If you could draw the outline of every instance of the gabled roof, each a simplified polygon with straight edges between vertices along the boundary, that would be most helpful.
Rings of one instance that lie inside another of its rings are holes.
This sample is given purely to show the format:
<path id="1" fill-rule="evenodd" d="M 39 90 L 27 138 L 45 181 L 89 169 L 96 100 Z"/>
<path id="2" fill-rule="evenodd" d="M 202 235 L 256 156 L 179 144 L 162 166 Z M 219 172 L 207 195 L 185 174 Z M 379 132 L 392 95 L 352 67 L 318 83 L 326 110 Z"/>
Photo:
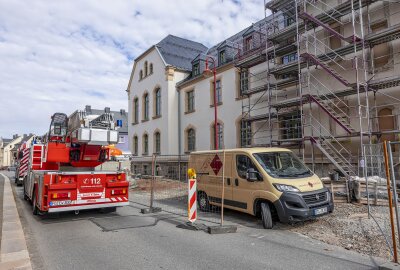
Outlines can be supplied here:
<path id="1" fill-rule="evenodd" d="M 170 65 L 183 70 L 191 71 L 192 67 L 191 63 L 193 59 L 201 53 L 207 52 L 207 47 L 200 43 L 189 40 L 171 35 L 169 35 L 159 42 L 156 46 L 167 65 Z"/>
<path id="2" fill-rule="evenodd" d="M 255 31 L 254 29 L 254 25 L 251 25 L 251 26 L 247 28 L 248 29 L 244 31 L 242 35 L 245 36 Z"/>

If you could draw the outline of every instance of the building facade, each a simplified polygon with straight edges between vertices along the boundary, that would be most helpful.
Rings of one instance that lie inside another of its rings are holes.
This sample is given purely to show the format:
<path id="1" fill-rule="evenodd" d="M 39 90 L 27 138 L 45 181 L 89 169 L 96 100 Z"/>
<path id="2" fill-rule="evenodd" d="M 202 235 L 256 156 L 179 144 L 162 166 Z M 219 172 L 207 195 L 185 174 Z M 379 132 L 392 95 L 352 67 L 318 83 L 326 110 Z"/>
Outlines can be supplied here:
<path id="1" fill-rule="evenodd" d="M 161 154 L 184 154 L 192 151 L 214 149 L 215 132 L 221 148 L 264 146 L 278 146 L 290 148 L 315 170 L 325 168 L 324 174 L 333 169 L 349 177 L 359 174 L 359 164 L 362 159 L 363 146 L 387 140 L 399 141 L 400 127 L 400 97 L 399 48 L 400 26 L 400 3 L 381 1 L 330 0 L 322 2 L 314 1 L 275 0 L 267 2 L 266 8 L 272 14 L 220 43 L 193 56 L 190 62 L 191 68 L 172 80 L 168 90 L 172 97 L 161 104 L 168 107 L 168 118 L 162 117 L 153 122 L 137 118 L 130 127 L 129 136 L 133 143 L 132 152 L 140 156 L 143 151 L 133 150 L 142 147 L 140 140 L 144 133 L 154 136 L 154 130 L 173 135 L 161 140 Z M 135 99 L 139 99 L 139 110 L 142 114 L 144 92 L 160 85 L 166 78 L 148 76 L 149 80 L 141 84 L 140 70 L 144 69 L 147 55 L 160 55 L 153 46 L 135 61 L 129 85 L 129 116 L 135 120 Z M 217 89 L 218 119 L 217 132 L 214 127 L 214 82 Z M 216 68 L 216 83 L 206 68 L 206 61 L 209 69 Z M 170 51 L 180 52 L 180 47 L 170 44 Z M 147 154 L 159 152 L 148 149 Z M 314 166 L 320 164 L 327 166 Z"/>
<path id="2" fill-rule="evenodd" d="M 137 58 L 135 60 L 128 87 L 129 105 L 129 132 L 131 151 L 134 156 L 151 156 L 153 153 L 175 155 L 179 154 L 178 137 L 178 105 L 179 101 L 176 89 L 176 84 L 189 76 L 192 68 L 191 61 L 200 53 L 206 50 L 205 46 L 199 43 L 169 35 L 157 44 L 153 46 Z"/>

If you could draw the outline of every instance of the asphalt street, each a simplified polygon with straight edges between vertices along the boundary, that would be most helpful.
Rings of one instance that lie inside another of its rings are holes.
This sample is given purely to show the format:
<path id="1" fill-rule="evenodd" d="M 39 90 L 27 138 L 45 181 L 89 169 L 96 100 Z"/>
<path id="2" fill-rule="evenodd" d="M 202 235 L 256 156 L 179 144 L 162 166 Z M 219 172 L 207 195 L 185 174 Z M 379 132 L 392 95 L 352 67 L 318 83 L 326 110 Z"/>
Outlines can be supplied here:
<path id="1" fill-rule="evenodd" d="M 259 222 L 253 219 L 248 224 L 240 222 L 237 233 L 231 234 L 211 235 L 203 231 L 195 231 L 184 228 L 185 218 L 162 212 L 157 214 L 144 215 L 140 213 L 141 205 L 135 202 L 135 193 L 130 194 L 131 204 L 112 213 L 105 214 L 94 211 L 82 212 L 78 215 L 67 213 L 47 217 L 33 216 L 31 205 L 23 199 L 23 189 L 12 184 L 15 192 L 17 206 L 24 230 L 32 264 L 34 269 L 191 269 L 376 269 L 383 261 L 330 245 L 281 229 L 264 230 Z"/>

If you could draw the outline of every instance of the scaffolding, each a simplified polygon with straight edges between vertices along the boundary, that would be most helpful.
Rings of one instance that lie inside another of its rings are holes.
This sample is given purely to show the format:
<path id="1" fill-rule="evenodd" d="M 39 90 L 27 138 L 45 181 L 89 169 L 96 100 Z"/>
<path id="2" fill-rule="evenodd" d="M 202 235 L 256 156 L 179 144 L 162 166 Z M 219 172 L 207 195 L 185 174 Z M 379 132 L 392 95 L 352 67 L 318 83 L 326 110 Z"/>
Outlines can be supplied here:
<path id="1" fill-rule="evenodd" d="M 395 137 L 399 132 L 400 92 L 397 88 L 400 84 L 400 74 L 396 70 L 399 54 L 394 48 L 400 36 L 400 3 L 390 1 L 368 0 L 332 0 L 326 1 L 304 0 L 272 0 L 264 3 L 265 17 L 264 22 L 244 32 L 240 49 L 235 57 L 235 65 L 240 73 L 240 93 L 245 97 L 242 101 L 242 107 L 244 146 L 281 146 L 296 149 L 301 157 L 315 169 L 315 164 L 323 163 L 333 165 L 338 172 L 348 178 L 362 174 L 359 167 L 364 158 L 363 145 L 380 141 L 384 139 L 399 140 Z"/>

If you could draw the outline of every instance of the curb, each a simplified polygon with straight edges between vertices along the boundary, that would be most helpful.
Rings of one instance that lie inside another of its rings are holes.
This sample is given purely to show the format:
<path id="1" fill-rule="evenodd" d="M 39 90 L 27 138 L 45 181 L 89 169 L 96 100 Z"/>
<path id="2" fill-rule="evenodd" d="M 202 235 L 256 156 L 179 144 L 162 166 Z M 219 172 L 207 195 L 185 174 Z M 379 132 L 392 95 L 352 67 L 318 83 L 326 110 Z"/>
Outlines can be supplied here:
<path id="1" fill-rule="evenodd" d="M 3 211 L 3 215 L 2 236 L 0 248 L 0 269 L 32 269 L 29 255 L 24 234 L 18 213 L 14 196 L 12 190 L 10 179 L 0 172 L 0 175 L 4 177 Z"/>

